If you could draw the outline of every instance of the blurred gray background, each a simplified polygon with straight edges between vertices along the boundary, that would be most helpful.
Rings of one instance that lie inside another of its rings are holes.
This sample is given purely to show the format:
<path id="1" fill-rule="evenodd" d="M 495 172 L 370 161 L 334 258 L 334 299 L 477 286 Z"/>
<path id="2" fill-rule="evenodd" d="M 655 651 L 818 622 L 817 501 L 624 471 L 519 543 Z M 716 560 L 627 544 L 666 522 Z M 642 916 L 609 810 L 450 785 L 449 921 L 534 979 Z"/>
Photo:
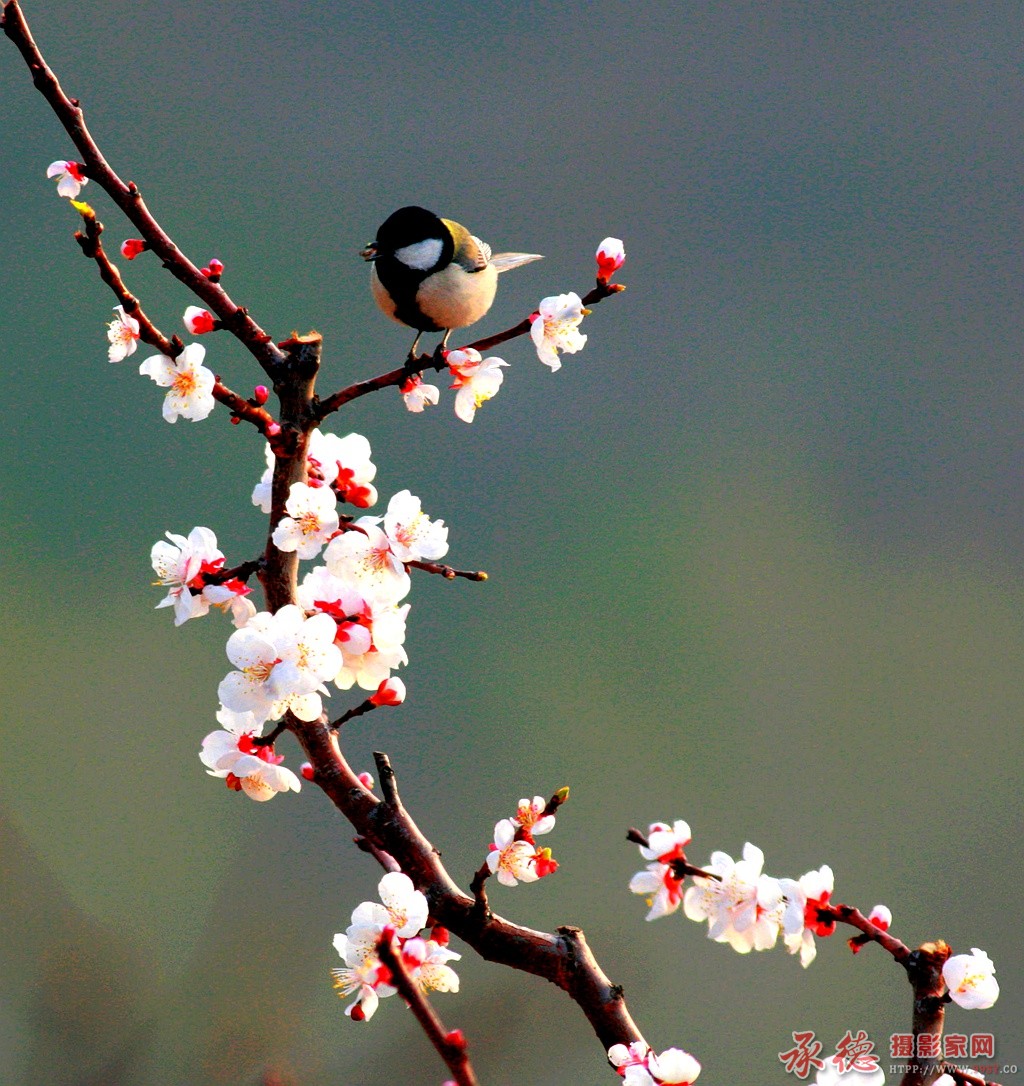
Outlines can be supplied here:
<path id="1" fill-rule="evenodd" d="M 405 707 L 358 721 L 344 743 L 358 769 L 389 751 L 409 806 L 463 885 L 481 861 L 495 823 L 523 796 L 573 788 L 550 843 L 563 868 L 536 886 L 492 892 L 495 909 L 535 928 L 579 923 L 654 1047 L 685 1046 L 705 1064 L 701 1083 L 793 1083 L 777 1058 L 797 1030 L 814 1030 L 829 1052 L 846 1030 L 866 1030 L 884 1056 L 890 1033 L 909 1029 L 911 992 L 900 970 L 873 947 L 854 958 L 837 935 L 807 972 L 781 951 L 742 958 L 678 915 L 650 925 L 626 885 L 640 861 L 625 828 L 685 816 L 694 828 L 693 860 L 757 842 L 777 877 L 831 863 L 840 902 L 892 907 L 899 937 L 984 947 L 996 960 L 1003 998 L 991 1012 L 950 1011 L 950 1031 L 994 1033 L 998 1064 L 1022 1064 L 1019 933 L 1022 608 L 1022 10 L 1020 5 L 774 4 L 95 3 L 25 0 L 34 34 L 112 162 L 196 263 L 221 258 L 228 290 L 277 338 L 316 327 L 326 338 L 323 393 L 399 364 L 411 336 L 376 312 L 357 252 L 393 208 L 415 201 L 463 222 L 496 248 L 544 252 L 547 260 L 506 277 L 481 335 L 521 319 L 544 295 L 590 287 L 594 247 L 607 234 L 626 240 L 628 293 L 594 310 L 587 348 L 551 375 L 524 340 L 505 346 L 506 384 L 469 427 L 454 418 L 450 393 L 430 414 L 411 417 L 393 391 L 359 401 L 330 425 L 372 440 L 383 498 L 407 486 L 451 526 L 451 561 L 491 572 L 486 586 L 419 578 L 413 589 Z M 175 630 L 150 581 L 149 548 L 167 530 L 213 527 L 232 562 L 256 552 L 266 528 L 248 495 L 263 466 L 261 442 L 218 410 L 203 424 L 161 422 L 161 393 L 129 363 L 108 366 L 104 331 L 114 300 L 70 239 L 78 218 L 43 173 L 73 150 L 10 43 L 1 43 L 2 250 L 4 751 L 1 819 L 0 1079 L 4 1084 L 257 1085 L 440 1083 L 447 1074 L 397 999 L 365 1027 L 349 1022 L 329 984 L 333 937 L 381 875 L 314 788 L 258 806 L 206 777 L 196 755 L 213 722 L 229 627 L 219 616 Z M 467 1031 L 482 1083 L 612 1082 L 587 1024 L 557 989 L 467 956 L 460 995 L 436 997 L 444 1021 Z M 172 333 L 191 298 L 145 257 L 121 268 L 157 323 Z M 244 395 L 261 376 L 229 338 L 206 338 L 210 365 Z M 115 245 L 132 232 L 94 184 L 86 190 Z"/>

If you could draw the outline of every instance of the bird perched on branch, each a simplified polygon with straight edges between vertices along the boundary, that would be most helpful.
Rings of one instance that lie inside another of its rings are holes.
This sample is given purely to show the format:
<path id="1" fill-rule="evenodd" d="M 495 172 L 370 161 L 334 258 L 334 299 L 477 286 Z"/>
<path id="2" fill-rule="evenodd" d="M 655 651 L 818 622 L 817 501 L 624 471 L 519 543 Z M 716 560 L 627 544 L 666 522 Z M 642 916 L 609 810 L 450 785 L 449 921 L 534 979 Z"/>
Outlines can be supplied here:
<path id="1" fill-rule="evenodd" d="M 445 349 L 451 330 L 473 324 L 488 312 L 496 294 L 498 273 L 543 258 L 538 254 L 514 253 L 491 254 L 491 248 L 459 223 L 441 218 L 421 207 L 407 205 L 391 214 L 377 230 L 376 239 L 360 252 L 365 260 L 372 261 L 371 286 L 376 303 L 387 316 L 418 331 L 409 356 L 413 358 L 423 332 L 444 331 L 438 351 Z"/>

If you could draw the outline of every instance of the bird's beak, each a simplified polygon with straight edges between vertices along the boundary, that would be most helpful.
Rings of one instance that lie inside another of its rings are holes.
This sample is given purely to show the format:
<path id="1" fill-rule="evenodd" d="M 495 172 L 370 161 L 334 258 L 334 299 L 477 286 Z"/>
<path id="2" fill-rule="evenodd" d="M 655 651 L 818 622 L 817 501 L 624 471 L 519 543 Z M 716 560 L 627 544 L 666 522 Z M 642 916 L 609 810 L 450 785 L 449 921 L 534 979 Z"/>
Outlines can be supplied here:
<path id="1" fill-rule="evenodd" d="M 372 261 L 377 259 L 379 255 L 376 246 L 376 242 L 370 242 L 364 249 L 360 250 L 360 254 L 365 261 Z"/>

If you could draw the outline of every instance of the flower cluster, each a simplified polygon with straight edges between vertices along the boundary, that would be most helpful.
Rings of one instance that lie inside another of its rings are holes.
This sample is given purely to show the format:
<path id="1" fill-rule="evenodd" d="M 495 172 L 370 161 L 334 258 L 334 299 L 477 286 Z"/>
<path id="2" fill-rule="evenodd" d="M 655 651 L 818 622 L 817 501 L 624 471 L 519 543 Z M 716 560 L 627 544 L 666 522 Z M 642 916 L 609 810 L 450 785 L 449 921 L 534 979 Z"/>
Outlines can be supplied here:
<path id="1" fill-rule="evenodd" d="M 338 499 L 362 509 L 371 507 L 378 499 L 376 488 L 371 484 L 376 474 L 376 468 L 371 459 L 371 449 L 368 439 L 354 432 L 343 438 L 317 429 L 310 432 L 307 456 L 307 486 L 312 489 L 323 488 L 333 492 Z M 252 495 L 252 501 L 268 515 L 271 511 L 271 490 L 274 461 L 273 451 L 268 443 L 265 450 L 266 468 Z"/>
<path id="2" fill-rule="evenodd" d="M 187 538 L 167 531 L 170 543 L 160 540 L 151 548 L 151 564 L 159 579 L 157 583 L 169 588 L 168 594 L 156 607 L 174 607 L 175 625 L 207 614 L 211 605 L 230 611 L 235 625 L 241 627 L 257 612 L 247 597 L 251 590 L 237 578 L 219 578 L 226 558 L 218 548 L 215 532 L 206 527 L 194 527 Z"/>
<path id="3" fill-rule="evenodd" d="M 352 912 L 352 922 L 345 932 L 334 935 L 334 946 L 346 965 L 331 970 L 335 987 L 343 998 L 353 994 L 357 997 L 345 1009 L 346 1015 L 357 1021 L 368 1021 L 375 1012 L 380 999 L 396 994 L 391 973 L 380 959 L 379 948 L 383 939 L 388 939 L 413 981 L 423 990 L 454 992 L 459 991 L 459 977 L 447 963 L 460 959 L 460 955 L 448 949 L 447 930 L 435 925 L 425 937 L 422 930 L 428 925 L 428 905 L 425 895 L 417 890 L 408 876 L 399 872 L 391 872 L 382 878 L 378 886 L 380 902 L 363 902 Z"/>
<path id="4" fill-rule="evenodd" d="M 472 423 L 478 408 L 498 392 L 504 377 L 502 370 L 508 363 L 497 357 L 483 358 L 476 349 L 469 347 L 463 349 L 446 351 L 444 356 L 452 381 L 450 388 L 456 390 L 454 409 L 457 417 L 466 423 Z M 419 414 L 428 406 L 435 405 L 439 402 L 440 392 L 437 386 L 424 383 L 421 375 L 417 373 L 411 375 L 398 387 L 408 411 Z"/>
<path id="5" fill-rule="evenodd" d="M 647 897 L 650 907 L 647 917 L 650 921 L 677 911 L 681 903 L 686 917 L 696 921 L 707 921 L 709 939 L 728 944 L 741 953 L 772 949 L 781 933 L 789 953 L 800 953 L 801 963 L 807 967 L 816 955 L 814 935 L 828 936 L 835 930 L 835 920 L 827 906 L 833 887 L 833 873 L 827 865 L 796 880 L 775 878 L 763 873 L 764 853 L 748 842 L 739 861 L 717 850 L 702 868 L 690 868 L 683 851 L 691 839 L 689 825 L 680 819 L 673 824 L 655 823 L 650 826 L 646 846 L 640 845 L 641 855 L 651 862 L 631 879 L 629 890 Z M 683 879 L 689 874 L 692 884 L 683 891 Z"/>
<path id="6" fill-rule="evenodd" d="M 141 375 L 148 376 L 159 386 L 168 389 L 162 408 L 163 418 L 173 424 L 179 417 L 194 421 L 201 421 L 209 416 L 216 404 L 213 393 L 216 381 L 214 373 L 203 365 L 206 347 L 194 343 L 185 346 L 177 356 L 158 354 L 143 361 L 138 369 Z M 121 362 L 136 351 L 140 337 L 140 322 L 120 305 L 115 308 L 116 318 L 107 325 L 109 362 Z M 213 330 L 215 323 L 208 311 L 190 305 L 185 312 L 184 323 L 194 335 Z M 126 259 L 132 259 L 146 247 L 140 239 L 129 239 L 121 246 Z"/>
<path id="7" fill-rule="evenodd" d="M 690 1086 L 701 1073 L 701 1065 L 693 1056 L 678 1048 L 670 1048 L 656 1055 L 644 1042 L 637 1041 L 628 1046 L 621 1044 L 612 1045 L 608 1052 L 608 1059 L 627 1086 Z"/>
<path id="8" fill-rule="evenodd" d="M 834 887 L 834 874 L 827 864 L 796 879 L 776 878 L 764 873 L 764 852 L 748 842 L 739 861 L 718 850 L 701 869 L 688 864 L 684 850 L 692 838 L 687 822 L 678 819 L 674 824 L 655 823 L 650 826 L 645 844 L 640 845 L 641 856 L 650 863 L 630 879 L 629 890 L 648 898 L 648 921 L 682 910 L 689 919 L 707 922 L 709 939 L 728 944 L 740 953 L 772 949 L 781 935 L 789 954 L 799 954 L 802 966 L 807 967 L 817 955 L 815 937 L 829 937 L 836 930 L 837 910 L 830 902 Z M 985 952 L 975 948 L 970 955 L 951 956 L 942 967 L 949 999 L 968 1009 L 991 1007 L 998 997 L 999 988 L 994 976 L 994 965 Z M 867 918 L 878 932 L 887 931 L 892 921 L 892 913 L 885 905 L 876 905 Z M 861 933 L 848 941 L 856 954 L 869 937 Z M 691 884 L 683 890 L 685 878 L 691 877 Z"/>
<path id="9" fill-rule="evenodd" d="M 323 552 L 324 564 L 309 569 L 298 586 L 297 601 L 273 613 L 257 611 L 244 597 L 248 589 L 236 579 L 217 580 L 225 562 L 211 530 L 197 527 L 188 538 L 173 535 L 153 546 L 152 563 L 169 594 L 159 606 L 174 606 L 177 624 L 206 613 L 211 604 L 232 607 L 236 628 L 225 648 L 233 668 L 217 687 L 226 731 L 212 733 L 203 744 L 217 754 L 214 762 L 203 756 L 204 763 L 219 776 L 248 777 L 223 759 L 243 755 L 279 767 L 280 761 L 254 740 L 265 723 L 291 711 L 301 721 L 313 721 L 322 714 L 329 681 L 344 691 L 356 686 L 372 692 L 371 706 L 399 706 L 405 699 L 405 684 L 390 672 L 408 662 L 404 647 L 409 604 L 401 602 L 411 587 L 406 563 L 440 558 L 448 551 L 447 527 L 424 514 L 419 499 L 406 490 L 393 496 L 383 517 L 365 516 L 342 525 L 335 506 L 339 497 L 360 506 L 377 500 L 369 442 L 356 433 L 343 438 L 315 431 L 311 436 L 308 460 L 308 483 L 293 483 L 283 516 L 272 533 L 273 545 L 309 560 Z M 241 786 L 245 793 L 261 800 L 287 787 L 276 787 L 282 776 L 257 767 L 260 789 Z M 252 498 L 269 510 L 271 480 L 269 467 Z"/>
<path id="10" fill-rule="evenodd" d="M 549 848 L 537 848 L 534 837 L 547 834 L 554 828 L 556 819 L 549 805 L 539 795 L 530 800 L 525 798 L 519 801 L 516 812 L 511 818 L 502 819 L 495 825 L 494 840 L 490 846 L 486 861 L 488 869 L 503 885 L 514 886 L 519 882 L 532 882 L 551 874 L 558 868 L 558 863 L 553 859 Z"/>
<path id="11" fill-rule="evenodd" d="M 276 755 L 272 744 L 255 742 L 262 736 L 262 724 L 254 713 L 238 713 L 222 707 L 216 717 L 224 727 L 207 735 L 203 741 L 200 758 L 212 776 L 225 779 L 228 787 L 236 791 L 241 791 L 254 800 L 267 801 L 279 792 L 292 790 L 298 792 L 301 786 L 297 776 L 281 764 L 283 756 Z"/>
<path id="12" fill-rule="evenodd" d="M 226 649 L 230 662 L 236 666 L 219 684 L 218 695 L 223 706 L 235 712 L 252 713 L 260 724 L 269 719 L 278 719 L 288 710 L 303 722 L 317 719 L 323 711 L 321 695 L 329 693 L 323 683 L 337 674 L 342 662 L 341 650 L 334 644 L 336 628 L 333 618 L 324 614 L 307 615 L 298 605 L 286 605 L 274 613 L 259 612 L 229 638 Z"/>

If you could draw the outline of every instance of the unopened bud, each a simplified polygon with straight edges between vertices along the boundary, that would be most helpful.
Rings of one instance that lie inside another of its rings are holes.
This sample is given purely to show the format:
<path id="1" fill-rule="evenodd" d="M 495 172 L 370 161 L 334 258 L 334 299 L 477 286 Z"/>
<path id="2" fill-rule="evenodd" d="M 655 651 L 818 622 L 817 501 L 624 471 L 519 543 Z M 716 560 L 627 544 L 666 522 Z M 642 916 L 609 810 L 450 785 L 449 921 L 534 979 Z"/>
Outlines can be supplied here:
<path id="1" fill-rule="evenodd" d="M 377 691 L 369 700 L 374 706 L 398 706 L 404 702 L 406 695 L 406 688 L 402 679 L 394 676 L 381 682 Z"/>
<path id="2" fill-rule="evenodd" d="M 451 1047 L 464 1051 L 467 1047 L 467 1041 L 463 1032 L 461 1029 L 454 1029 L 445 1034 L 444 1039 L 445 1044 Z"/>
<path id="3" fill-rule="evenodd" d="M 143 239 L 133 238 L 128 238 L 120 246 L 120 253 L 128 260 L 132 260 L 148 248 L 147 244 Z"/>
<path id="4" fill-rule="evenodd" d="M 260 385 L 255 387 L 252 398 L 257 406 L 262 406 L 266 404 L 269 398 L 269 391 L 266 386 Z"/>
<path id="5" fill-rule="evenodd" d="M 598 268 L 597 281 L 606 285 L 614 273 L 624 264 L 625 258 L 624 246 L 621 240 L 609 237 L 603 240 L 597 251 L 596 258 Z"/>
<path id="6" fill-rule="evenodd" d="M 312 781 L 314 778 L 314 772 L 312 764 L 309 762 L 303 762 L 300 768 L 300 773 L 303 778 L 308 781 Z"/>
<path id="7" fill-rule="evenodd" d="M 192 334 L 199 335 L 208 333 L 213 331 L 215 327 L 214 317 L 208 310 L 194 306 L 188 306 L 183 317 L 185 326 Z"/>

